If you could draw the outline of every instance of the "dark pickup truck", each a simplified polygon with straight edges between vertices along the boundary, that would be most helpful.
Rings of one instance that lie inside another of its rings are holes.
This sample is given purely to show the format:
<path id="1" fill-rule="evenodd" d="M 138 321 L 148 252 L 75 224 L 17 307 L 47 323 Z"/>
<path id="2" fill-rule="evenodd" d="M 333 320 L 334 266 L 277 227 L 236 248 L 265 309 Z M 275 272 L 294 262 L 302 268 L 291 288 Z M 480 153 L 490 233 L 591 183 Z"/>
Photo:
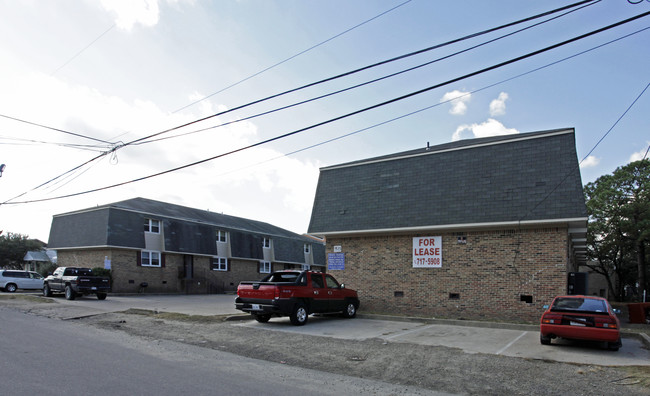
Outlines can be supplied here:
<path id="1" fill-rule="evenodd" d="M 77 295 L 95 294 L 99 300 L 104 300 L 111 288 L 109 277 L 99 276 L 95 276 L 90 268 L 68 267 L 58 267 L 52 274 L 45 278 L 43 285 L 43 296 L 50 297 L 53 293 L 60 292 L 64 292 L 67 300 L 74 300 Z"/>
<path id="2" fill-rule="evenodd" d="M 321 272 L 309 271 L 286 270 L 272 273 L 260 281 L 244 281 L 239 283 L 235 303 L 236 309 L 251 313 L 258 322 L 264 323 L 274 316 L 289 316 L 292 324 L 297 325 L 304 325 L 311 313 L 333 313 L 340 312 L 344 317 L 351 318 L 355 316 L 360 303 L 357 292 L 351 289 L 346 289 L 344 285 L 337 282 L 333 276 Z"/>

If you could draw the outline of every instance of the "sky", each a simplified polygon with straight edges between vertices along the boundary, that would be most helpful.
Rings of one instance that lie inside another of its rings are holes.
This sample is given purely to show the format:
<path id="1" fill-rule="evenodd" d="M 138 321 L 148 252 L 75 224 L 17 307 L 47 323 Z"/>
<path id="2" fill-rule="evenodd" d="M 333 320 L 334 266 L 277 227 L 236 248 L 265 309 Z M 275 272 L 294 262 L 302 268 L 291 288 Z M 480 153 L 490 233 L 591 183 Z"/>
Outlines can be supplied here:
<path id="1" fill-rule="evenodd" d="M 454 1 L 406 0 L 313 1 L 299 0 L 19 0 L 0 0 L 0 151 L 0 163 L 6 165 L 0 179 L 0 230 L 47 241 L 53 215 L 140 197 L 266 222 L 299 233 L 307 233 L 320 167 L 471 138 L 575 127 L 576 146 L 583 185 L 646 155 L 650 144 L 650 16 L 497 68 L 493 66 L 650 11 L 650 0 L 603 0 L 549 21 L 557 14 L 443 46 L 279 96 L 278 94 L 574 3 L 564 1 L 476 0 Z"/>

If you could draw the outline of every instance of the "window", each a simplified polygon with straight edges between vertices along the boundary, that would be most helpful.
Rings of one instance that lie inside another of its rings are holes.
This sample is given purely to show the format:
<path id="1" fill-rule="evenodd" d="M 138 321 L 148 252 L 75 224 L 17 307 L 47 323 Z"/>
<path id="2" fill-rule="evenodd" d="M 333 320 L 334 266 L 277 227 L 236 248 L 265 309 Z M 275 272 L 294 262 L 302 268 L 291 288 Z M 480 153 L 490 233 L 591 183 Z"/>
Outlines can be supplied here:
<path id="1" fill-rule="evenodd" d="M 149 251 L 143 250 L 141 253 L 141 266 L 160 267 L 161 265 L 160 256 L 160 252 L 156 251 Z"/>
<path id="2" fill-rule="evenodd" d="M 144 222 L 144 230 L 145 232 L 158 233 L 160 232 L 160 222 L 159 220 L 151 219 L 145 219 Z"/>
<path id="3" fill-rule="evenodd" d="M 271 245 L 271 239 L 269 238 L 263 238 L 263 248 L 270 249 Z"/>
<path id="4" fill-rule="evenodd" d="M 324 286 L 323 278 L 321 274 L 320 273 L 318 274 L 313 274 L 311 275 L 312 285 L 313 288 L 323 288 Z"/>
<path id="5" fill-rule="evenodd" d="M 330 275 L 326 274 L 325 277 L 326 284 L 328 288 L 336 288 L 336 289 L 340 288 L 340 287 L 339 283 L 335 280 L 335 278 Z"/>
<path id="6" fill-rule="evenodd" d="M 260 265 L 259 270 L 260 273 L 270 273 L 271 271 L 271 262 L 269 261 L 260 261 Z"/>
<path id="7" fill-rule="evenodd" d="M 217 271 L 227 271 L 228 267 L 227 258 L 223 257 L 213 257 L 211 260 L 211 269 Z"/>
<path id="8" fill-rule="evenodd" d="M 310 270 L 311 268 L 312 267 L 308 264 L 301 264 L 301 269 L 307 271 L 305 270 Z"/>
<path id="9" fill-rule="evenodd" d="M 223 242 L 223 243 L 227 242 L 227 235 L 226 231 L 221 230 L 217 230 L 216 233 L 216 241 L 219 242 Z"/>
<path id="10" fill-rule="evenodd" d="M 304 253 L 306 254 L 310 253 L 311 247 L 311 245 L 309 244 L 305 244 L 304 247 Z"/>

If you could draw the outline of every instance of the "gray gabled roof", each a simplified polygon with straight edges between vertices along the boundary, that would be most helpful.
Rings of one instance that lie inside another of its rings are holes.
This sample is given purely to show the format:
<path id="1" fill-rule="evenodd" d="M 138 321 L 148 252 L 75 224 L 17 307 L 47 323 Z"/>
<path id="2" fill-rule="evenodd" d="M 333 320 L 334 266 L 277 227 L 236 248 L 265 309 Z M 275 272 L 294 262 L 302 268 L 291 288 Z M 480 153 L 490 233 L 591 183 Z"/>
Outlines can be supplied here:
<path id="1" fill-rule="evenodd" d="M 317 242 L 313 239 L 267 223 L 143 198 L 135 198 L 127 200 L 54 216 L 50 230 L 49 245 L 53 249 L 103 247 L 118 247 L 138 249 L 145 249 L 144 230 L 144 219 L 149 218 L 160 220 L 164 233 L 166 251 L 210 255 L 216 255 L 215 230 L 221 230 L 230 232 L 233 257 L 262 259 L 262 238 L 267 237 L 273 239 L 275 257 L 276 261 L 295 263 L 304 262 L 303 244 L 312 244 L 314 254 L 315 264 L 322 265 L 324 261 L 324 244 Z"/>
<path id="2" fill-rule="evenodd" d="M 308 233 L 318 235 L 379 230 L 384 231 L 446 226 L 465 226 L 470 225 L 576 219 L 586 220 L 587 216 L 577 158 L 573 128 L 466 140 L 327 167 L 321 169 Z"/>

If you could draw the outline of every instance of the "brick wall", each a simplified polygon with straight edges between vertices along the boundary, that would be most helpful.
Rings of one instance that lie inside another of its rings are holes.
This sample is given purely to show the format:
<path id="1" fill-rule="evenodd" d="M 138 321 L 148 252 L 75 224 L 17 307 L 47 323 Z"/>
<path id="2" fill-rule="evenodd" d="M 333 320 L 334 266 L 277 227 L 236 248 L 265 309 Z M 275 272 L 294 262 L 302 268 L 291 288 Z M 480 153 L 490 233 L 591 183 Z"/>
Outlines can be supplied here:
<path id="1" fill-rule="evenodd" d="M 338 280 L 359 292 L 362 311 L 371 312 L 460 319 L 537 322 L 542 311 L 542 306 L 549 303 L 554 296 L 566 292 L 566 275 L 568 258 L 567 245 L 568 234 L 566 228 L 548 228 L 544 229 L 505 230 L 458 233 L 433 233 L 397 236 L 390 235 L 347 238 L 327 238 L 327 252 L 332 254 L 334 246 L 340 246 L 345 254 L 345 270 L 330 271 Z M 442 236 L 442 268 L 412 268 L 412 238 L 417 236 Z M 459 235 L 466 236 L 466 243 L 458 243 Z"/>
<path id="2" fill-rule="evenodd" d="M 137 266 L 137 256 L 140 250 L 116 249 L 101 249 L 63 250 L 57 252 L 59 266 L 94 267 L 104 267 L 105 258 L 111 260 L 112 291 L 116 293 L 137 293 L 141 291 L 140 284 L 145 282 L 149 285 L 144 289 L 144 293 L 186 293 L 193 294 L 234 292 L 241 280 L 259 280 L 267 274 L 259 274 L 259 261 L 253 260 L 229 259 L 229 271 L 216 271 L 211 269 L 209 257 L 193 256 L 193 275 L 191 279 L 185 279 L 184 264 L 184 255 L 178 254 L 165 253 L 165 267 L 159 267 Z M 272 270 L 284 269 L 284 265 L 273 263 Z"/>

